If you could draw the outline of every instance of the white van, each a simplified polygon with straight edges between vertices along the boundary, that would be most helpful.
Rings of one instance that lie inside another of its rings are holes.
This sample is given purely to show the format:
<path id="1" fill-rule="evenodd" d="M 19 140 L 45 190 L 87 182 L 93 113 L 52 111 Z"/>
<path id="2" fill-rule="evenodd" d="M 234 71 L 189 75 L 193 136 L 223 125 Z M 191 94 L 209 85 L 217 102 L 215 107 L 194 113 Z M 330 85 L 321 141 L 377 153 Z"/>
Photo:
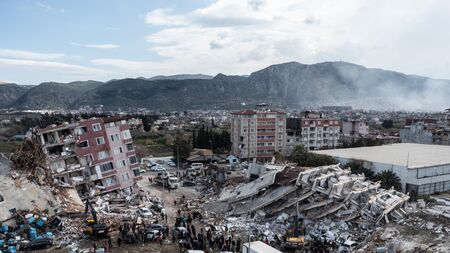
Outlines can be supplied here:
<path id="1" fill-rule="evenodd" d="M 191 168 L 200 169 L 200 170 L 203 169 L 203 163 L 192 163 L 191 166 Z"/>

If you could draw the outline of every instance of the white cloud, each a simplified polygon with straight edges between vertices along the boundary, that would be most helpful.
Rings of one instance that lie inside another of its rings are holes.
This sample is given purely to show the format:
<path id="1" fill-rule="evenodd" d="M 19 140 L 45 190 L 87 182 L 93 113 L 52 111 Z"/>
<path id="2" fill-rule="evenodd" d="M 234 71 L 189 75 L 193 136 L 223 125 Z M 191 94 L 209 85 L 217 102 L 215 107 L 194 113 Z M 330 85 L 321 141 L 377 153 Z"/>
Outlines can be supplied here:
<path id="1" fill-rule="evenodd" d="M 174 16 L 169 14 L 172 12 L 172 9 L 159 8 L 161 9 L 156 9 L 150 12 L 148 12 L 145 18 L 146 23 L 153 25 L 158 25 L 162 26 L 167 25 L 181 25 L 185 24 L 184 17 L 180 16 Z"/>
<path id="2" fill-rule="evenodd" d="M 56 8 L 51 6 L 47 4 L 45 4 L 41 2 L 36 2 L 37 5 L 45 10 L 49 12 L 58 13 L 65 13 L 65 9 L 60 8 Z"/>
<path id="3" fill-rule="evenodd" d="M 74 46 L 78 46 L 90 48 L 103 49 L 115 49 L 120 47 L 120 45 L 114 44 L 82 44 L 74 42 L 69 43 Z"/>
<path id="4" fill-rule="evenodd" d="M 153 75 L 156 73 L 166 74 L 169 69 L 170 69 L 168 65 L 162 63 L 147 61 L 135 61 L 122 59 L 100 58 L 91 60 L 91 63 L 95 66 L 111 67 L 115 69 L 119 69 L 125 72 L 121 77 L 130 77 L 126 75 L 140 76 Z"/>
<path id="5" fill-rule="evenodd" d="M 4 49 L 0 49 L 0 57 L 16 58 L 23 59 L 45 60 L 50 60 L 58 58 L 65 56 L 65 54 L 59 53 L 43 53 L 28 51 L 22 50 Z"/>
<path id="6" fill-rule="evenodd" d="M 105 71 L 93 68 L 83 66 L 51 61 L 42 61 L 32 60 L 14 59 L 0 58 L 0 67 L 30 68 L 35 69 L 42 69 L 61 72 L 76 74 L 76 73 L 83 74 L 100 74 L 105 73 Z"/>
<path id="7" fill-rule="evenodd" d="M 146 23 L 162 27 L 145 37 L 150 44 L 149 50 L 165 58 L 162 64 L 171 66 L 181 72 L 191 71 L 212 74 L 223 72 L 233 74 L 244 74 L 272 64 L 294 60 L 305 63 L 342 60 L 370 66 L 437 77 L 450 77 L 450 55 L 441 53 L 446 51 L 450 42 L 450 34 L 439 28 L 450 22 L 450 3 L 443 0 L 420 1 L 413 4 L 408 0 L 391 1 L 387 0 L 344 0 L 337 3 L 333 0 L 217 0 L 205 7 L 188 12 L 175 14 L 171 9 L 158 9 L 147 13 Z"/>

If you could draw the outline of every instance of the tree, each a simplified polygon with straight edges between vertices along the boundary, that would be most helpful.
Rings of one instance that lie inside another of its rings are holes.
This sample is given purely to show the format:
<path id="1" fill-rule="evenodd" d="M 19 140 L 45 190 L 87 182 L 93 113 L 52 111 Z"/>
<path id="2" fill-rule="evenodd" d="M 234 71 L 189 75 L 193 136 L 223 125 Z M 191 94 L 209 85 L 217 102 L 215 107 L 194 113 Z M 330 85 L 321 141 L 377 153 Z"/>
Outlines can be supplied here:
<path id="1" fill-rule="evenodd" d="M 186 136 L 182 135 L 181 133 L 177 133 L 174 141 L 173 148 L 173 155 L 176 160 L 179 151 L 179 157 L 181 160 L 185 159 L 189 157 L 192 150 L 191 140 Z"/>
<path id="2" fill-rule="evenodd" d="M 337 162 L 335 159 L 329 156 L 311 153 L 306 150 L 303 145 L 299 145 L 294 148 L 292 155 L 292 161 L 296 163 L 300 166 L 311 167 L 325 166 L 326 165 L 336 164 Z"/>
<path id="3" fill-rule="evenodd" d="M 393 120 L 384 120 L 382 123 L 382 127 L 386 129 L 393 128 Z"/>
<path id="4" fill-rule="evenodd" d="M 375 177 L 376 180 L 380 181 L 381 187 L 385 189 L 389 189 L 393 187 L 394 187 L 395 190 L 399 190 L 399 192 L 402 188 L 401 180 L 400 179 L 394 172 L 385 170 L 380 173 L 376 174 Z"/>
<path id="5" fill-rule="evenodd" d="M 231 146 L 231 139 L 229 131 L 223 130 L 220 132 L 216 130 L 206 128 L 203 124 L 202 127 L 198 131 L 194 131 L 192 135 L 193 136 L 192 141 L 192 146 L 196 148 L 207 149 L 211 149 L 212 144 L 212 149 L 221 152 L 230 150 Z"/>
<path id="6" fill-rule="evenodd" d="M 363 174 L 368 178 L 371 180 L 373 180 L 375 175 L 373 171 L 364 167 L 363 164 L 363 163 L 364 162 L 360 161 L 351 160 L 344 166 L 350 168 L 352 174 Z"/>

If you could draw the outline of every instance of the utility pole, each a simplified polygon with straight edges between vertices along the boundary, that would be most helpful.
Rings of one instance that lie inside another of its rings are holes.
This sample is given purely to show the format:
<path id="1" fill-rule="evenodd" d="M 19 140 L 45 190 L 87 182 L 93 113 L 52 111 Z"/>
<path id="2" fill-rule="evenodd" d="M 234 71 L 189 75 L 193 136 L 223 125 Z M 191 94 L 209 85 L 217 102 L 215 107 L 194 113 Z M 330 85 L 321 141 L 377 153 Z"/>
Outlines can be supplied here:
<path id="1" fill-rule="evenodd" d="M 213 156 L 213 151 L 212 140 L 209 140 L 211 149 L 211 155 L 210 166 L 212 164 Z"/>
<path id="2" fill-rule="evenodd" d="M 179 146 L 177 143 L 177 176 L 180 177 L 179 172 Z"/>

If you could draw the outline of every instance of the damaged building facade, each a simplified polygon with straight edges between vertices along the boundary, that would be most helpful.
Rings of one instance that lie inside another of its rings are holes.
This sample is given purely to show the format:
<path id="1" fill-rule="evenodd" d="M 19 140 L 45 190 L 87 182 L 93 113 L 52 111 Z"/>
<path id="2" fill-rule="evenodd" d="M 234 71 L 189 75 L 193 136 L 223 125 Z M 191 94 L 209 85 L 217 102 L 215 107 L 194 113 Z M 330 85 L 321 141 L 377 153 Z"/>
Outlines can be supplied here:
<path id="1" fill-rule="evenodd" d="M 139 171 L 139 164 L 137 159 L 127 121 L 123 118 L 117 117 L 111 117 L 109 118 L 93 118 L 76 122 L 59 125 L 52 125 L 45 128 L 37 129 L 36 134 L 38 140 L 47 158 L 47 165 L 51 170 L 53 178 L 60 183 L 75 186 L 80 196 L 84 198 L 94 194 L 103 194 L 109 192 L 122 190 L 128 193 L 132 191 L 133 185 L 142 178 Z"/>
<path id="2" fill-rule="evenodd" d="M 286 126 L 286 113 L 267 109 L 260 109 L 256 110 L 245 110 L 232 113 L 231 131 L 232 153 L 236 156 L 242 159 L 251 159 L 256 158 L 262 160 L 272 158 L 275 152 L 284 154 L 286 142 L 285 136 Z"/>

